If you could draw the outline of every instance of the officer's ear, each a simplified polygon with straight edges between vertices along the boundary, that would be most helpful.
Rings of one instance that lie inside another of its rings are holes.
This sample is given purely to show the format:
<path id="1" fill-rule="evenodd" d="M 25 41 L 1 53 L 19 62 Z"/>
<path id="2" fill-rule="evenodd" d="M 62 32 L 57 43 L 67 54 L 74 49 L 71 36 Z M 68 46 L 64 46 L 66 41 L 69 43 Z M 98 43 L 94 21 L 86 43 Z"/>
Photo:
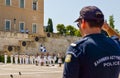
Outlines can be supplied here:
<path id="1" fill-rule="evenodd" d="M 81 28 L 84 29 L 86 28 L 85 21 L 83 18 L 81 21 Z"/>

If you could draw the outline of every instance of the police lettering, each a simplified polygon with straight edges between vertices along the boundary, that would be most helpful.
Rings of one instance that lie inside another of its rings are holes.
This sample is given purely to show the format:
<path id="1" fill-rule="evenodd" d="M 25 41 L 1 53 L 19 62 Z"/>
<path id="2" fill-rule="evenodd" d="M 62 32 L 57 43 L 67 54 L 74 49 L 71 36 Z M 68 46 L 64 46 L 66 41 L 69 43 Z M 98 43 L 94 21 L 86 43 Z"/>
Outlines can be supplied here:
<path id="1" fill-rule="evenodd" d="M 116 61 L 112 62 L 109 62 L 103 63 L 104 68 L 105 67 L 116 66 L 120 65 L 120 61 Z"/>
<path id="2" fill-rule="evenodd" d="M 109 58 L 108 56 L 106 57 L 102 57 L 104 58 L 99 59 L 95 62 L 94 63 L 95 67 L 96 66 L 101 63 L 110 59 Z"/>
<path id="3" fill-rule="evenodd" d="M 103 57 L 95 61 L 94 63 L 95 67 L 102 63 L 105 62 L 103 65 L 105 67 L 105 66 L 115 66 L 115 65 L 120 65 L 119 61 L 120 61 L 120 56 L 106 56 L 106 57 Z M 107 61 L 117 60 L 115 62 L 106 62 Z M 116 62 L 117 61 L 117 62 Z"/>

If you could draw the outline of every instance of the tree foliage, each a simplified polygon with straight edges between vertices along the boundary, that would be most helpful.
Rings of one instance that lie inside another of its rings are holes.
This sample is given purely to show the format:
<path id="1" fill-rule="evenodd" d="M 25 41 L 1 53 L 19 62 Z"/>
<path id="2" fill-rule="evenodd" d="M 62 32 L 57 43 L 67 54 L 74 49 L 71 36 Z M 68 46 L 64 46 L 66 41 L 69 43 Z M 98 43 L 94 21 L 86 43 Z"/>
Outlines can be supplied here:
<path id="1" fill-rule="evenodd" d="M 68 35 L 74 36 L 75 35 L 75 31 L 77 31 L 76 28 L 72 27 L 74 26 L 69 25 L 67 26 L 66 27 L 67 36 Z"/>
<path id="2" fill-rule="evenodd" d="M 66 33 L 66 30 L 64 24 L 58 24 L 57 26 L 57 30 L 59 34 L 63 34 L 62 35 Z"/>
<path id="3" fill-rule="evenodd" d="M 48 19 L 48 24 L 46 28 L 46 32 L 50 32 L 53 33 L 53 23 L 51 18 Z"/>
<path id="4" fill-rule="evenodd" d="M 64 24 L 58 24 L 57 26 L 57 30 L 59 34 L 65 35 L 76 36 L 80 37 L 81 36 L 80 31 L 73 26 L 71 25 L 69 25 L 65 27 Z"/>
<path id="5" fill-rule="evenodd" d="M 117 29 L 115 29 L 114 21 L 115 23 L 114 18 L 114 16 L 112 15 L 110 16 L 109 17 L 109 24 L 118 34 L 119 32 L 119 30 Z"/>
<path id="6" fill-rule="evenodd" d="M 109 15 L 109 25 L 114 29 L 115 28 L 114 23 L 114 18 L 112 14 L 110 17 Z"/>
<path id="7" fill-rule="evenodd" d="M 81 37 L 81 35 L 80 30 L 76 30 L 75 32 L 75 36 L 80 37 Z"/>

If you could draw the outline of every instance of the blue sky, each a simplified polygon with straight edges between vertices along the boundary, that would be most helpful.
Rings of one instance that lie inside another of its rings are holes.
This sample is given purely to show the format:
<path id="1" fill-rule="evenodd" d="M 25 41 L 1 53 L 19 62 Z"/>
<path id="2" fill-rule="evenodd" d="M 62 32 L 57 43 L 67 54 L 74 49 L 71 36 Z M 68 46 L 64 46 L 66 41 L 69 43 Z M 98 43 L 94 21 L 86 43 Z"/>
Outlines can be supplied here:
<path id="1" fill-rule="evenodd" d="M 53 22 L 54 28 L 54 32 L 58 31 L 56 29 L 56 25 L 59 24 L 64 24 L 65 26 L 70 25 L 72 25 L 76 27 L 77 29 L 76 23 L 74 23 L 75 19 L 79 17 L 79 12 L 81 9 L 82 8 L 85 6 L 92 5 L 92 6 L 96 6 L 101 9 L 105 16 L 105 19 L 108 21 L 110 15 L 113 15 L 114 17 L 115 23 L 114 23 L 116 30 L 117 28 L 120 32 L 120 7 L 119 9 L 120 5 L 120 0 L 44 0 L 44 24 L 46 27 L 48 20 L 48 18 L 51 18 Z"/>

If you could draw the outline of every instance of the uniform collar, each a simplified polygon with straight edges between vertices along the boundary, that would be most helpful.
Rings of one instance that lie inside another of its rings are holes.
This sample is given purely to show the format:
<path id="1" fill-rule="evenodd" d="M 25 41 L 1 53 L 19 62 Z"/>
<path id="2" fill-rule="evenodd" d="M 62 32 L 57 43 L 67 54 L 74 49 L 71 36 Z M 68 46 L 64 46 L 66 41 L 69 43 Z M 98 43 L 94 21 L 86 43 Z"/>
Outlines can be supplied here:
<path id="1" fill-rule="evenodd" d="M 94 34 L 90 34 L 85 36 L 84 38 L 89 37 L 96 38 L 101 37 L 105 37 L 105 35 L 101 33 L 98 33 Z"/>

